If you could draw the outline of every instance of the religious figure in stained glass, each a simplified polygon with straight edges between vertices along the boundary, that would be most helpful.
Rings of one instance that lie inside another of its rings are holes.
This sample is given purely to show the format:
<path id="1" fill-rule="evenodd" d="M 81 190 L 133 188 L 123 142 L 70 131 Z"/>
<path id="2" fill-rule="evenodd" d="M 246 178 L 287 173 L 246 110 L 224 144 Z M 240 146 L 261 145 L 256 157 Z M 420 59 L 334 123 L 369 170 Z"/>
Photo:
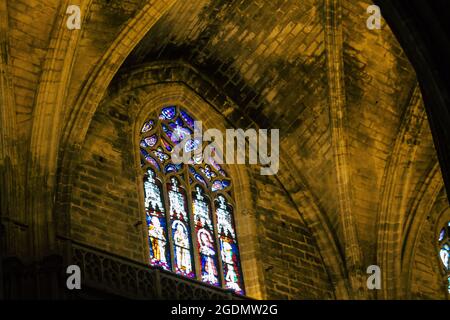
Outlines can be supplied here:
<path id="1" fill-rule="evenodd" d="M 229 242 L 223 241 L 222 244 L 222 258 L 223 262 L 229 264 L 233 264 L 233 251 L 232 247 Z"/>
<path id="2" fill-rule="evenodd" d="M 233 267 L 234 266 L 232 266 L 228 264 L 225 278 L 227 288 L 234 290 L 237 292 L 239 292 L 242 290 L 241 289 L 238 283 L 238 277 Z"/>
<path id="3" fill-rule="evenodd" d="M 231 208 L 227 202 L 226 198 L 222 195 L 218 195 L 216 203 L 217 203 L 216 212 L 218 229 L 220 240 L 220 245 L 222 261 L 223 266 L 225 283 L 226 287 L 231 289 L 239 293 L 242 291 L 240 281 L 241 277 L 240 272 L 240 267 L 238 259 L 239 253 L 236 238 Z"/>
<path id="4" fill-rule="evenodd" d="M 176 260 L 176 266 L 178 272 L 189 276 L 192 272 L 191 257 L 189 236 L 185 225 L 180 220 L 175 220 L 172 225 L 172 229 L 175 230 L 173 238 L 174 240 L 176 255 L 175 254 Z"/>
<path id="5" fill-rule="evenodd" d="M 199 250 L 199 256 L 201 267 L 201 275 L 203 281 L 217 286 L 219 283 L 216 252 L 216 242 L 213 236 L 213 225 L 209 203 L 203 194 L 202 189 L 198 184 L 195 189 L 193 204 L 193 209 L 195 225 L 195 229 L 197 233 L 197 241 Z"/>
<path id="6" fill-rule="evenodd" d="M 144 177 L 143 185 L 144 193 L 144 205 L 148 230 L 150 265 L 174 272 L 182 276 L 194 278 L 209 284 L 232 290 L 239 294 L 245 294 L 239 256 L 239 252 L 233 216 L 233 204 L 232 181 L 225 168 L 212 160 L 207 164 L 203 163 L 203 142 L 193 137 L 194 129 L 194 119 L 185 111 L 176 106 L 166 106 L 151 118 L 143 123 L 139 145 L 140 162 Z M 186 152 L 196 151 L 189 163 L 184 164 L 172 163 L 171 154 L 176 146 L 184 140 L 184 148 Z"/>
<path id="7" fill-rule="evenodd" d="M 153 255 L 155 260 L 161 261 L 161 263 L 165 264 L 167 263 L 165 253 L 165 246 L 166 240 L 163 228 L 162 228 L 159 220 L 156 216 L 152 216 L 151 220 L 151 224 L 149 227 L 149 235 L 151 238 L 151 243 Z"/>
<path id="8" fill-rule="evenodd" d="M 167 239 L 166 234 L 166 223 L 160 187 L 157 185 L 154 172 L 150 169 L 148 169 L 144 182 L 144 186 L 145 196 L 144 203 L 146 211 L 146 217 L 150 247 L 150 263 L 153 265 L 162 267 L 167 270 L 170 270 L 170 262 L 168 254 L 166 250 Z"/>
<path id="9" fill-rule="evenodd" d="M 198 232 L 198 242 L 199 244 L 202 263 L 201 262 L 202 272 L 202 281 L 212 284 L 218 284 L 218 274 L 215 259 L 215 252 L 214 243 L 211 235 L 209 231 L 205 229 L 200 229 Z"/>

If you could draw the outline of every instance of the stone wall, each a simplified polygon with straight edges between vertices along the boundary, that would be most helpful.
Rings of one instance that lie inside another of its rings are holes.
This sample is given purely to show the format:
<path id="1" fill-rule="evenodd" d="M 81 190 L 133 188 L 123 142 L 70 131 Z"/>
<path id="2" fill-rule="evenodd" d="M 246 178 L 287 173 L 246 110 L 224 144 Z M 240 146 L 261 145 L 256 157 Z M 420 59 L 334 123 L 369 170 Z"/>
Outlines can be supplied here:
<path id="1" fill-rule="evenodd" d="M 271 177 L 260 176 L 258 172 L 254 172 L 253 194 L 255 198 L 258 236 L 261 253 L 261 263 L 263 267 L 265 288 L 268 299 L 329 299 L 334 298 L 333 288 L 324 265 L 315 240 L 278 180 Z"/>
<path id="2" fill-rule="evenodd" d="M 72 197 L 71 214 L 71 228 L 73 239 L 104 250 L 139 261 L 144 262 L 145 251 L 142 226 L 143 216 L 139 213 L 137 179 L 129 127 L 128 123 L 116 121 L 108 115 L 103 113 L 97 113 L 91 125 L 86 142 L 83 148 L 80 161 L 78 165 Z"/>

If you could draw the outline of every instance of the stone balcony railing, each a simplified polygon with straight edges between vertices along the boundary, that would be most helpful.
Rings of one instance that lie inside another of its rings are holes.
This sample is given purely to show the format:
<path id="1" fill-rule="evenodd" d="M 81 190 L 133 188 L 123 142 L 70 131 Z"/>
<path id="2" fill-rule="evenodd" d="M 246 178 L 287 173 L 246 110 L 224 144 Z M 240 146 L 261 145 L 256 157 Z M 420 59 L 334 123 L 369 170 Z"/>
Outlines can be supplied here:
<path id="1" fill-rule="evenodd" d="M 167 271 L 152 268 L 147 265 L 136 262 L 79 244 L 72 244 L 71 264 L 80 266 L 82 277 L 82 290 L 75 290 L 78 297 L 89 299 L 94 298 L 115 297 L 129 299 L 150 299 L 159 300 L 163 299 L 198 300 L 240 300 L 248 298 L 237 295 L 230 291 L 207 285 L 198 281 L 180 277 Z"/>

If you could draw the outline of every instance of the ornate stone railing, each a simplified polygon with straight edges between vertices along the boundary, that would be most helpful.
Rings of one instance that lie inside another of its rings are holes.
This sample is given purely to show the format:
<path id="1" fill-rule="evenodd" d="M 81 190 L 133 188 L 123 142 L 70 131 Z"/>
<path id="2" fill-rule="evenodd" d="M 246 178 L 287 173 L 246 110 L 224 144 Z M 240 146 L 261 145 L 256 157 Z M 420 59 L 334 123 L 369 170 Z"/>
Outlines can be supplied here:
<path id="1" fill-rule="evenodd" d="M 81 298 L 85 292 L 96 292 L 95 296 L 100 298 L 103 296 L 113 296 L 132 299 L 169 299 L 192 300 L 239 300 L 247 298 L 236 295 L 230 291 L 210 286 L 197 281 L 183 278 L 166 271 L 152 268 L 147 265 L 136 262 L 80 244 L 72 244 L 71 264 L 80 266 L 82 277 L 82 290 L 78 290 Z M 88 294 L 83 296 L 87 299 L 93 296 Z"/>

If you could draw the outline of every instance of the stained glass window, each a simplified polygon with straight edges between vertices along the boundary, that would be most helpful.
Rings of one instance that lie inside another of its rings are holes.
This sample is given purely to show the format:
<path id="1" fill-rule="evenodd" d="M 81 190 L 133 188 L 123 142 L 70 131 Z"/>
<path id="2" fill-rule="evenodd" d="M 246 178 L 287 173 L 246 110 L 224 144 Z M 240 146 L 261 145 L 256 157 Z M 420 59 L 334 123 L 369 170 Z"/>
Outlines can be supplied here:
<path id="1" fill-rule="evenodd" d="M 195 230 L 197 235 L 198 253 L 198 258 L 200 262 L 201 272 L 201 277 L 202 281 L 215 285 L 220 285 L 217 258 L 217 244 L 215 240 L 213 222 L 209 202 L 204 194 L 203 188 L 197 185 L 193 196 L 193 211 L 195 226 Z"/>
<path id="2" fill-rule="evenodd" d="M 439 246 L 439 256 L 443 267 L 447 275 L 447 286 L 449 294 L 450 292 L 450 222 L 448 222 L 447 225 L 440 230 L 438 238 Z"/>
<path id="3" fill-rule="evenodd" d="M 231 290 L 239 294 L 245 294 L 239 254 L 239 250 L 233 214 L 235 207 L 233 197 L 232 182 L 224 167 L 210 158 L 207 164 L 200 153 L 195 153 L 188 164 L 177 164 L 172 162 L 171 154 L 176 146 L 184 140 L 183 148 L 187 152 L 203 150 L 207 145 L 194 136 L 194 118 L 187 112 L 177 106 L 167 106 L 145 121 L 141 129 L 141 139 L 139 144 L 141 159 L 141 166 L 144 179 L 144 204 L 147 222 L 149 249 L 149 265 L 202 281 L 207 284 Z"/>
<path id="4" fill-rule="evenodd" d="M 144 190 L 145 198 L 144 202 L 146 213 L 146 218 L 148 229 L 148 233 L 151 259 L 150 263 L 154 265 L 159 266 L 167 270 L 171 269 L 170 264 L 171 266 L 169 248 L 167 241 L 167 236 L 166 219 L 164 209 L 163 200 L 161 192 L 161 187 L 157 183 L 155 179 L 155 174 L 152 169 L 148 168 L 146 173 L 144 176 Z"/>
<path id="5" fill-rule="evenodd" d="M 216 213 L 218 230 L 220 241 L 220 247 L 222 259 L 223 273 L 226 287 L 242 294 L 242 286 L 239 262 L 239 254 L 235 230 L 232 213 L 232 208 L 226 199 L 223 195 L 218 195 L 216 199 Z"/>

